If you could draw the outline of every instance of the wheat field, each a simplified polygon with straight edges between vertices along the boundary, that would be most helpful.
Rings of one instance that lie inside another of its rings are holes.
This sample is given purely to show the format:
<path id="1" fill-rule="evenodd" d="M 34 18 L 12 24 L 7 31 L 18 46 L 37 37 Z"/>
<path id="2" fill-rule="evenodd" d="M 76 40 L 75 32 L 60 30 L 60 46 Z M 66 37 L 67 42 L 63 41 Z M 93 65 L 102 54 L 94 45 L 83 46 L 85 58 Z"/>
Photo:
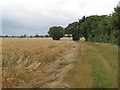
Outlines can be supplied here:
<path id="1" fill-rule="evenodd" d="M 22 85 L 26 85 L 28 80 L 30 80 L 32 76 L 31 76 L 38 68 L 42 70 L 43 67 L 44 69 L 44 66 L 55 60 L 58 55 L 59 57 L 59 54 L 68 49 L 72 46 L 74 42 L 70 40 L 72 39 L 70 38 L 64 38 L 60 40 L 62 41 L 54 41 L 50 38 L 10 38 L 4 38 L 6 39 L 2 39 L 2 87 L 5 88 L 15 88 L 22 87 Z"/>

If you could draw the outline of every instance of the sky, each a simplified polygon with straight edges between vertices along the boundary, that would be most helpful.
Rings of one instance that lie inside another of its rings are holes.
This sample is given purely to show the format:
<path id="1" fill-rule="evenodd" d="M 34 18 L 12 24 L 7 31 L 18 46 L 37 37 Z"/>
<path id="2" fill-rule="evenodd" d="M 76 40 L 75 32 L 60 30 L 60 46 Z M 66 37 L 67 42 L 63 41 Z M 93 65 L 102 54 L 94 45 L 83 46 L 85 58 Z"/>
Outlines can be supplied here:
<path id="1" fill-rule="evenodd" d="M 60 26 L 65 27 L 70 23 L 77 21 L 83 17 L 81 16 L 99 15 L 107 15 L 111 14 L 114 10 L 114 6 L 115 8 L 118 4 L 119 0 L 1 0 L 0 3 L 0 34 L 5 35 L 25 35 L 23 34 L 32 35 L 38 34 L 41 35 L 46 35 L 49 30 L 50 27 L 55 26 Z"/>

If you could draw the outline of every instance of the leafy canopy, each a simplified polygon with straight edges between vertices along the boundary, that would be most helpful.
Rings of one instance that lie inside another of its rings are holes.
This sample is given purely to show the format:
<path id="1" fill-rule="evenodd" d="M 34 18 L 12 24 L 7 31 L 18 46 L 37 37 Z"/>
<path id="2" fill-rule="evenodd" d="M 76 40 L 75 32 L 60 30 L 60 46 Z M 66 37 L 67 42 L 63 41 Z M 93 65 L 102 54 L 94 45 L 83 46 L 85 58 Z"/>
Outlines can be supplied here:
<path id="1" fill-rule="evenodd" d="M 63 27 L 59 26 L 53 26 L 52 28 L 51 26 L 48 32 L 49 36 L 53 38 L 53 40 L 60 40 L 60 37 L 61 39 L 64 35 L 64 33 L 63 29 L 64 31 Z"/>

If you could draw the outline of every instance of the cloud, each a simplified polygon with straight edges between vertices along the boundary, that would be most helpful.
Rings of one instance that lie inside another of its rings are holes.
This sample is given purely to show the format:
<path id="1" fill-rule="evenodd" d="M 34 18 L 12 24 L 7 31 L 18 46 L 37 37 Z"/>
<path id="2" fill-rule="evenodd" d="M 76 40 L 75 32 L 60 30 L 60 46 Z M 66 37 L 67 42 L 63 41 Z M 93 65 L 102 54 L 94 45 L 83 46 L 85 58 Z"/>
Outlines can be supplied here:
<path id="1" fill-rule="evenodd" d="M 0 8 L 2 8 L 2 18 L 3 24 L 2 22 L 3 31 L 2 29 L 3 35 L 9 34 L 7 35 L 20 35 L 22 34 L 33 35 L 37 33 L 38 34 L 47 34 L 48 31 L 50 26 L 56 25 L 60 25 L 64 27 L 68 25 L 71 22 L 75 21 L 85 15 L 87 16 L 96 14 L 100 15 L 105 14 L 111 14 L 118 2 L 117 0 L 113 1 L 115 0 L 2 0 L 2 3 L 0 4 Z"/>
<path id="2" fill-rule="evenodd" d="M 120 8 L 120 2 L 119 0 L 118 5 Z"/>

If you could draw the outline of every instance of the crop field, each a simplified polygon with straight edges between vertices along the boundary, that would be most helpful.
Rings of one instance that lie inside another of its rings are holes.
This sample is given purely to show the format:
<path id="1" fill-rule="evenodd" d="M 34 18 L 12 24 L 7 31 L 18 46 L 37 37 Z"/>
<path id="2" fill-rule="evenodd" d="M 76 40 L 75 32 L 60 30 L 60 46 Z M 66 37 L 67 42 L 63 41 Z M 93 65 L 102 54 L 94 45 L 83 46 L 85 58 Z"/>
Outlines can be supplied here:
<path id="1" fill-rule="evenodd" d="M 34 73 L 39 67 L 39 69 L 44 67 L 46 65 L 55 60 L 56 56 L 57 56 L 61 53 L 66 50 L 70 47 L 72 46 L 73 42 L 65 42 L 66 39 L 62 39 L 59 43 L 59 41 L 54 41 L 50 38 L 44 39 L 46 38 L 42 38 L 36 39 L 35 38 L 29 39 L 30 38 L 22 39 L 16 39 L 18 38 L 13 39 L 9 39 L 5 38 L 6 39 L 2 39 L 2 70 L 3 68 L 2 75 L 2 83 L 3 87 L 22 87 L 22 86 L 27 84 L 29 80 L 34 78 L 36 77 L 32 77 L 32 73 Z"/>
<path id="2" fill-rule="evenodd" d="M 84 41 L 79 41 L 74 42 L 71 38 L 63 38 L 59 41 L 54 41 L 50 38 L 6 38 L 2 39 L 2 87 L 7 88 L 66 88 L 117 88 L 118 86 L 118 46 L 100 43 L 86 42 L 85 43 L 83 38 L 82 40 Z"/>

